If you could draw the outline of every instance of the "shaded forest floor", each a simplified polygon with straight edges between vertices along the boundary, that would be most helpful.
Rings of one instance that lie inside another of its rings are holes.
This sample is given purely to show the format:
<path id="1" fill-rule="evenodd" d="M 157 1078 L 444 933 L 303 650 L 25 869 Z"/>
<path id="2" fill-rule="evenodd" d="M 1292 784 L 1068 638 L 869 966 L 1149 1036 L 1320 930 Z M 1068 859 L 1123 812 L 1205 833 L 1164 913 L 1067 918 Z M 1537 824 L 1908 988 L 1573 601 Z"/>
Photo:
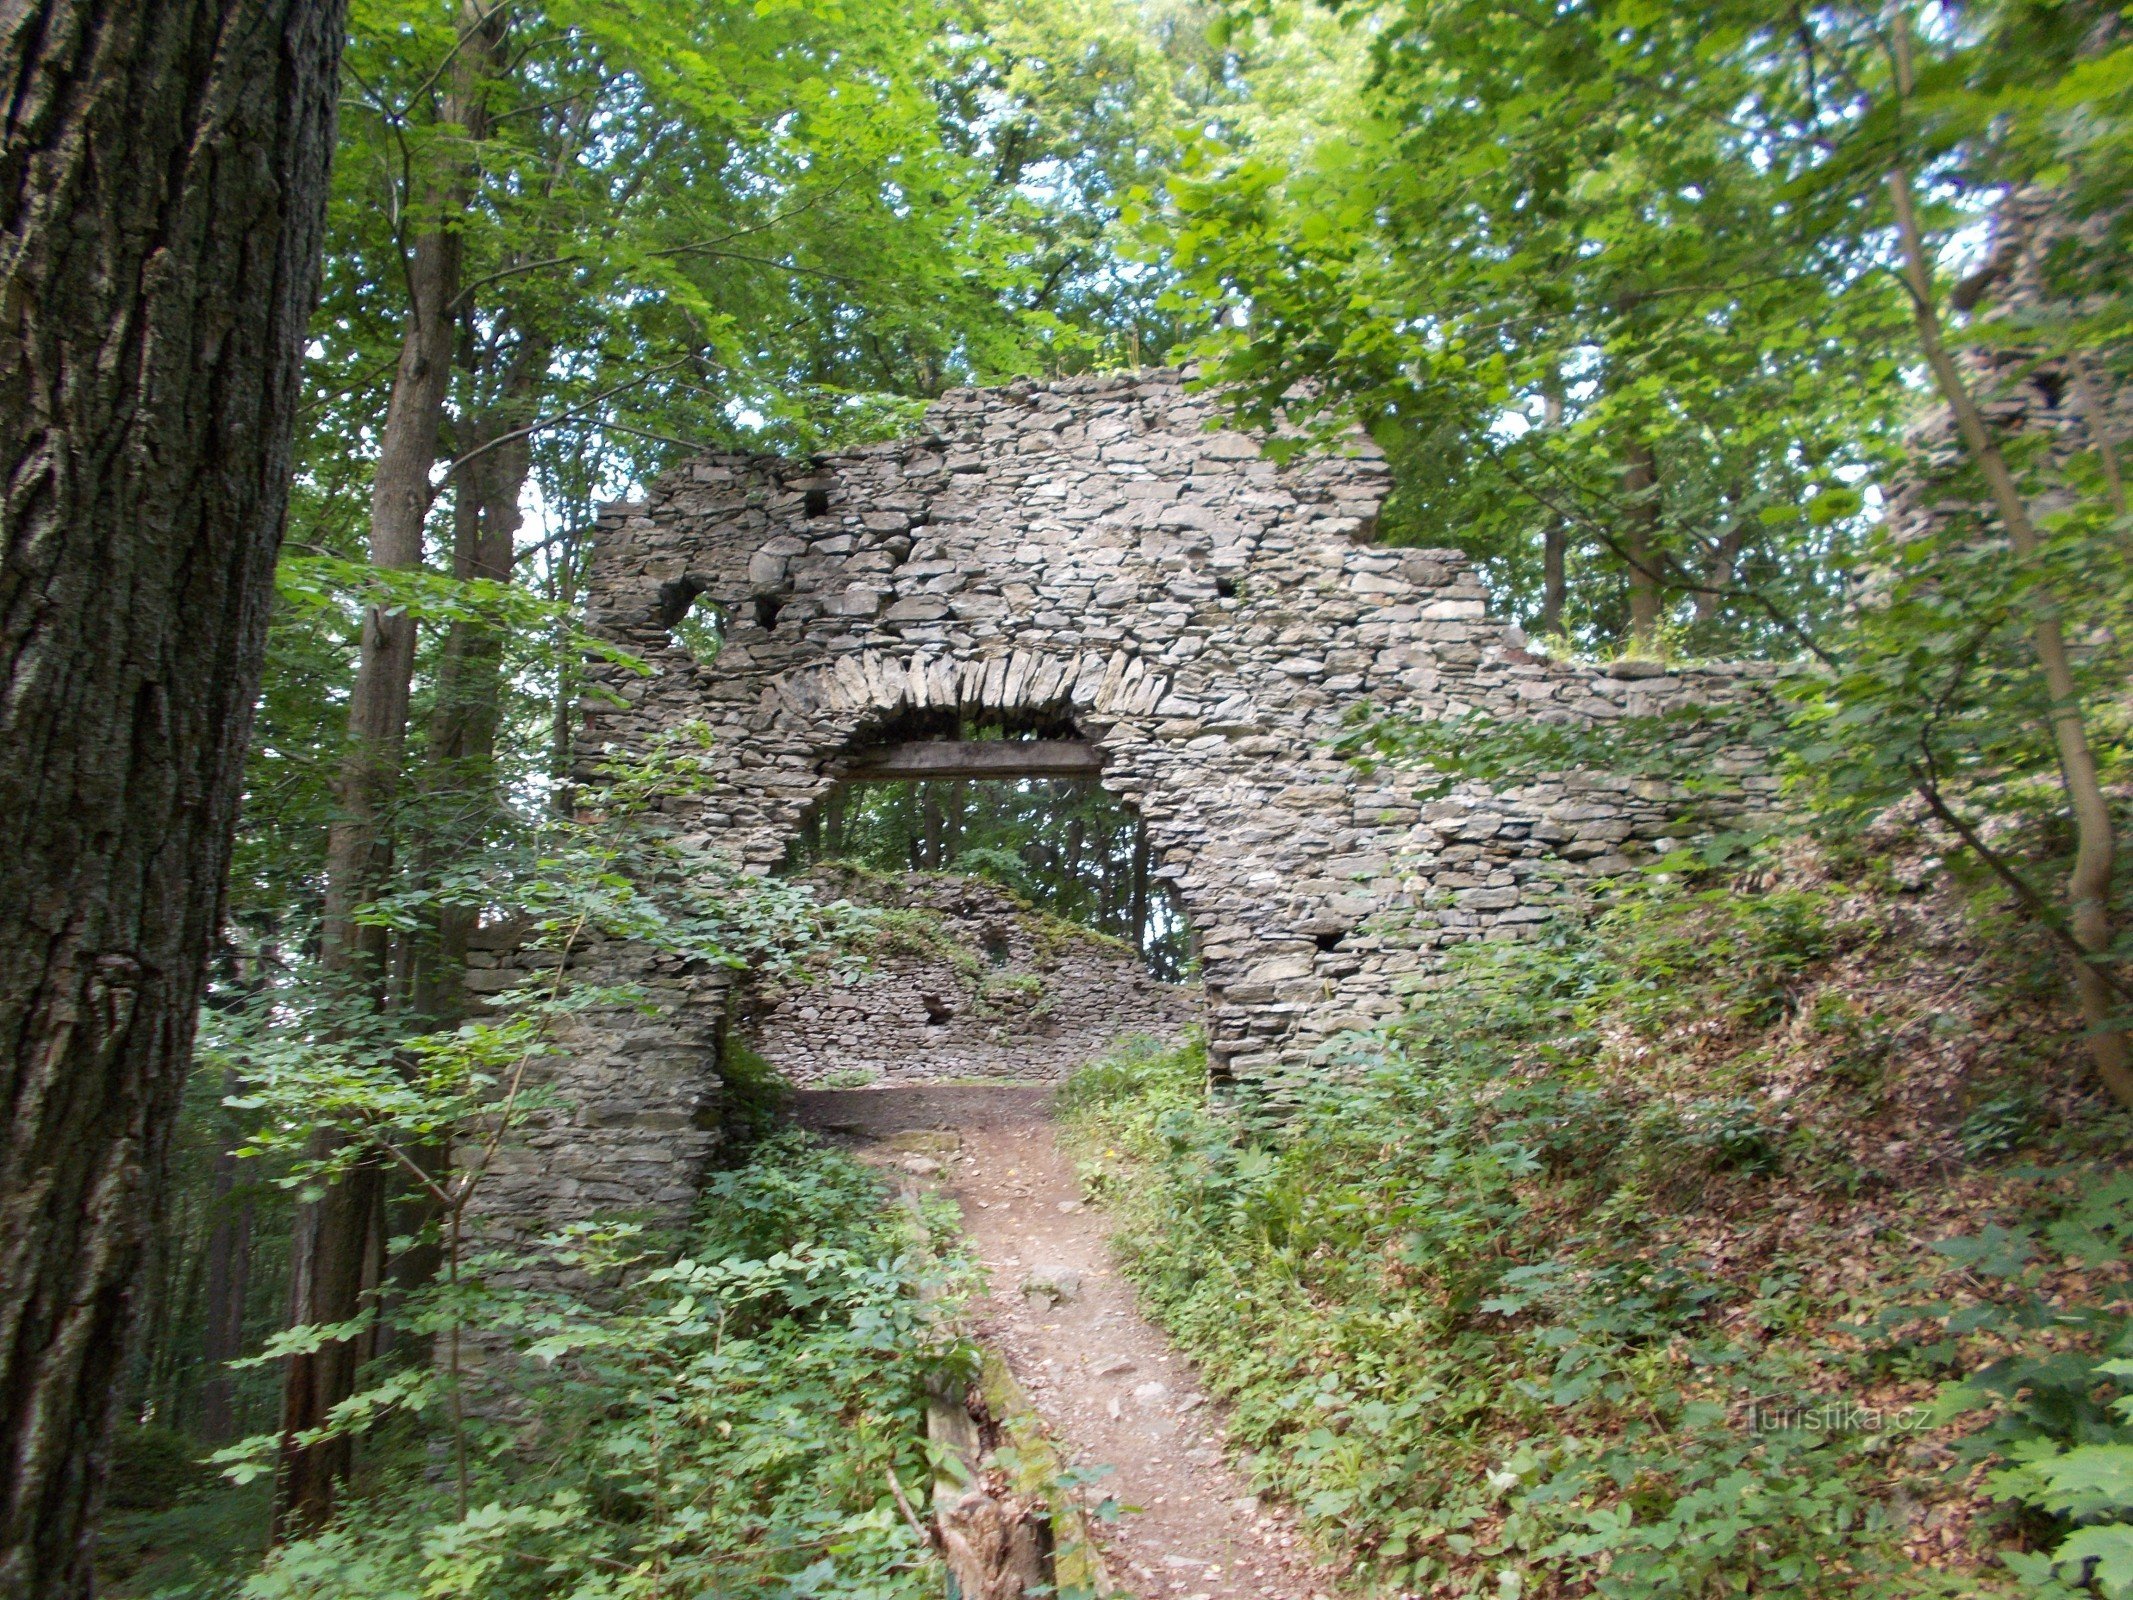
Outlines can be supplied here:
<path id="1" fill-rule="evenodd" d="M 1388 1033 L 1352 1040 L 1310 1080 L 1209 1098 L 1198 1047 L 1125 1049 L 1065 1085 L 1055 1125 L 1030 1089 L 942 1084 L 916 1112 L 871 1089 L 812 1094 L 810 1115 L 934 1191 L 921 1222 L 896 1221 L 872 1182 L 822 1147 L 781 1135 L 712 1186 L 684 1271 L 613 1311 L 580 1310 L 578 1338 L 614 1360 L 530 1395 L 557 1450 L 529 1473 L 520 1439 L 500 1439 L 479 1489 L 497 1505 L 496 1539 L 537 1527 L 554 1572 L 662 1568 L 684 1547 L 723 1583 L 758 1564 L 773 1589 L 920 1593 L 931 1580 L 883 1484 L 919 1482 L 927 1341 L 911 1227 L 950 1255 L 978 1336 L 1003 1353 L 1077 1468 L 1112 1468 L 1081 1492 L 1125 1509 L 1100 1532 L 1125 1587 L 1164 1600 L 1323 1596 L 1343 1587 L 1458 1596 L 2058 1595 L 2052 1553 L 2111 1528 L 2108 1498 L 2068 1498 L 2051 1474 L 2089 1448 L 2133 1445 L 2115 1405 L 2129 1339 L 2133 1121 L 2093 1091 L 2052 951 L 1946 882 L 1911 839 L 1879 857 L 1832 859 L 1802 846 L 1734 875 L 1642 880 L 1527 942 L 1465 946 Z M 418 1430 L 381 1450 L 344 1528 L 280 1561 L 262 1596 L 383 1593 L 462 1536 L 422 1482 L 428 1446 Z M 241 1499 L 188 1489 L 174 1509 L 115 1519 L 114 1592 L 147 1594 L 188 1548 L 249 1526 Z M 747 1350 L 701 1326 L 695 1297 L 747 1281 Z M 719 1517 L 685 1530 L 642 1514 L 686 1479 Z M 687 1447 L 640 1484 L 646 1428 Z M 172 1591 L 227 1595 L 243 1563 Z"/>

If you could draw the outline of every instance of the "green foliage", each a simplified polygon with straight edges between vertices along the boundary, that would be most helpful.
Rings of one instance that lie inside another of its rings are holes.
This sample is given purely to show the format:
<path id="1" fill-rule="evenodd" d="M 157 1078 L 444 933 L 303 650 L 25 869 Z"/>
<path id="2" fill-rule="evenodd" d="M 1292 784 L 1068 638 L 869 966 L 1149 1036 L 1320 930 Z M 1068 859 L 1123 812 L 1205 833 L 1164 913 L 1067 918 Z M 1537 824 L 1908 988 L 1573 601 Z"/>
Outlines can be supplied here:
<path id="1" fill-rule="evenodd" d="M 2048 1275 L 2062 1262 L 2119 1273 L 2133 1256 L 2133 1181 L 2121 1175 L 2099 1183 L 2084 1172 L 2056 1174 L 2057 1203 L 2035 1224 L 1988 1228 L 1975 1237 L 1944 1241 L 1935 1247 L 1975 1278 L 2005 1286 L 1997 1300 L 1958 1309 L 1942 1304 L 1909 1308 L 1911 1313 L 1980 1329 L 1999 1338 L 2006 1353 L 1944 1387 L 1937 1409 L 1942 1416 L 1968 1417 L 1978 1424 L 1961 1442 L 1964 1461 L 1998 1463 L 1984 1481 L 1989 1493 L 2024 1509 L 2045 1529 L 2044 1549 L 2008 1551 L 2001 1558 L 2031 1593 L 2056 1597 L 2076 1585 L 2113 1597 L 2133 1591 L 2133 1418 L 2133 1333 L 2122 1301 L 2054 1307 L 2045 1298 Z"/>
<path id="2" fill-rule="evenodd" d="M 990 973 L 979 981 L 976 997 L 978 1015 L 1000 1014 L 1038 1018 L 1048 1015 L 1052 1009 L 1043 976 L 1036 973 Z"/>
<path id="3" fill-rule="evenodd" d="M 1885 179 L 1901 161 L 1928 195 L 1924 225 L 1941 301 L 1978 262 L 1980 224 L 2011 193 L 2052 206 L 2058 228 L 2016 304 L 2007 260 L 1976 280 L 1951 337 L 1988 355 L 1986 401 L 2011 400 L 2036 376 L 2052 407 L 2089 408 L 2126 382 L 2128 48 L 2105 5 L 1918 7 L 1916 87 L 1900 95 L 1891 59 L 1893 8 L 1840 5 L 1784 13 L 1757 3 L 1668 8 L 1622 0 L 1555 6 L 1412 0 L 1374 8 L 1326 0 L 1370 57 L 1368 81 L 1330 107 L 1298 148 L 1266 152 L 1225 131 L 1196 142 L 1142 218 L 1146 235 L 1218 328 L 1195 346 L 1242 416 L 1300 424 L 1294 445 L 1360 423 L 1391 454 L 1397 488 L 1386 523 L 1403 542 L 1458 544 L 1482 562 L 1506 608 L 1553 625 L 1541 588 L 1544 543 L 1565 547 L 1570 591 L 1560 619 L 1578 645 L 1607 650 L 1623 637 L 1628 568 L 1640 564 L 1665 591 L 1662 642 L 1703 652 L 1858 655 L 1871 675 L 1891 640 L 1847 637 L 1845 573 L 1896 558 L 1872 539 L 1915 397 L 1917 352 Z M 2016 452 L 2032 495 L 2066 531 L 2123 538 L 2123 495 L 2090 432 Z M 1239 0 L 1230 31 L 1246 51 L 1280 33 L 1295 11 L 1273 0 Z M 2008 574 L 1950 565 L 1946 599 L 1961 610 L 1998 595 Z M 1939 460 L 1921 466 L 1941 507 L 1980 496 Z M 1936 700 L 1891 689 L 1889 709 L 1913 716 Z M 2079 583 L 2059 596 L 2109 611 L 2117 602 Z M 1955 660 L 1973 646 L 1959 624 L 1940 633 Z M 2111 568 L 2121 553 L 2085 544 Z"/>
<path id="4" fill-rule="evenodd" d="M 1671 623 L 1702 650 L 1783 647 L 1789 632 L 1828 616 L 1861 523 L 1856 483 L 1890 459 L 1900 398 L 1901 298 L 1792 188 L 1793 130 L 1749 116 L 1790 32 L 1754 6 L 1681 9 L 1628 4 L 1509 7 L 1470 0 L 1406 0 L 1363 24 L 1363 8 L 1336 7 L 1369 43 L 1370 78 L 1293 159 L 1270 158 L 1221 138 L 1199 142 L 1167 186 L 1168 213 L 1150 223 L 1192 301 L 1225 315 L 1200 349 L 1250 419 L 1286 418 L 1322 435 L 1359 421 L 1391 456 L 1398 492 L 1387 519 L 1404 542 L 1458 544 L 1482 561 L 1500 595 L 1526 617 L 1540 617 L 1543 536 L 1564 541 L 1572 583 L 1563 622 L 1583 645 L 1606 645 L 1624 632 L 1626 566 L 1640 537 L 1652 545 L 1643 560 L 1673 596 Z M 1629 474 L 1641 452 L 1657 483 L 1641 491 Z"/>
<path id="5" fill-rule="evenodd" d="M 471 1507 L 460 1517 L 422 1480 L 423 1430 L 411 1431 L 328 1533 L 285 1546 L 241 1590 L 251 1600 L 399 1595 L 505 1597 L 565 1594 L 659 1595 L 733 1592 L 915 1599 L 938 1590 L 938 1570 L 897 1509 L 888 1474 L 915 1491 L 930 1471 L 922 1444 L 927 1381 L 940 1369 L 971 1371 L 970 1358 L 919 1294 L 936 1270 L 921 1266 L 923 1242 L 862 1167 L 792 1134 L 762 1142 L 742 1167 L 714 1176 L 681 1260 L 634 1272 L 600 1303 L 520 1293 L 515 1299 L 526 1359 L 497 1377 L 510 1392 L 490 1398 L 514 1424 L 483 1432 Z M 620 1241 L 582 1235 L 580 1265 L 612 1283 Z"/>
<path id="6" fill-rule="evenodd" d="M 1801 1119 L 1743 1074 L 1763 1033 L 1810 1018 L 1835 1041 L 1873 1032 L 1838 990 L 1801 1006 L 1819 971 L 1875 938 L 1822 892 L 1701 889 L 1678 881 L 1647 883 L 1584 923 L 1566 918 L 1529 943 L 1463 946 L 1446 977 L 1389 1033 L 1353 1040 L 1319 1078 L 1283 1084 L 1277 1115 L 1234 1088 L 1209 1100 L 1200 1050 L 1128 1053 L 1085 1069 L 1061 1092 L 1089 1192 L 1118 1209 L 1124 1258 L 1145 1300 L 1234 1404 L 1230 1430 L 1264 1484 L 1300 1505 L 1316 1532 L 1403 1589 L 1691 1597 L 1734 1586 L 1780 1595 L 1943 1593 L 1947 1580 L 1906 1560 L 1901 1494 L 1938 1492 L 1907 1442 L 1925 1415 L 1882 1400 L 1866 1424 L 1812 1414 L 1832 1394 L 1871 1394 L 1911 1363 L 1965 1360 L 1987 1328 L 2022 1359 L 1980 1377 L 2003 1405 L 2024 1394 L 2054 1416 L 2097 1371 L 2083 1356 L 2048 1395 L 2037 1386 L 2054 1339 L 2079 1324 L 2038 1278 L 1996 1292 L 1988 1320 L 1973 1293 L 1921 1308 L 1915 1294 L 2003 1260 L 2019 1274 L 2041 1245 L 2117 1260 L 2124 1213 L 2081 1168 L 2089 1192 L 2007 1248 L 1987 1235 L 1946 1241 L 1937 1267 L 1868 1250 L 1843 1297 L 1816 1304 L 1783 1267 L 1747 1277 L 1716 1270 L 1720 1222 L 1781 1180 L 1791 1195 L 1818 1182 L 1824 1156 Z M 1816 1119 L 1840 1126 L 1869 1112 L 1876 1088 L 1832 1072 Z M 1872 1306 L 1883 1318 L 1865 1350 L 1844 1319 Z M 1822 1249 L 1857 1252 L 1856 1233 L 1831 1233 Z M 1809 1418 L 1773 1413 L 1793 1395 Z"/>
<path id="7" fill-rule="evenodd" d="M 282 1328 L 240 1366 L 256 1369 L 387 1326 L 402 1349 L 441 1352 L 441 1360 L 387 1363 L 368 1388 L 339 1402 L 300 1442 L 382 1434 L 414 1417 L 449 1415 L 461 1512 L 471 1509 L 464 1348 L 472 1333 L 527 1325 L 525 1308 L 493 1288 L 524 1266 L 484 1250 L 469 1228 L 475 1200 L 502 1146 L 535 1114 L 559 1103 L 542 1070 L 562 1030 L 586 1015 L 651 1007 L 640 987 L 589 981 L 572 967 L 596 940 L 624 940 L 682 966 L 748 966 L 773 974 L 865 924 L 850 907 L 820 908 L 806 888 L 752 876 L 657 829 L 650 821 L 661 798 L 702 786 L 702 730 L 681 728 L 636 760 L 604 760 L 580 817 L 526 825 L 516 852 L 495 851 L 362 907 L 360 920 L 416 940 L 442 905 L 475 909 L 515 929 L 517 981 L 453 1028 L 422 1030 L 421 1019 L 302 967 L 210 1012 L 201 1037 L 204 1066 L 237 1089 L 223 1104 L 248 1120 L 236 1154 L 266 1166 L 275 1185 L 307 1200 L 364 1168 L 381 1169 L 406 1190 L 416 1210 L 413 1232 L 390 1246 L 399 1262 L 430 1252 L 442 1265 L 372 1297 L 352 1322 Z M 769 1131 L 780 1091 L 765 1067 L 734 1057 L 729 1111 L 743 1139 Z M 264 1432 L 217 1453 L 240 1484 L 265 1474 L 286 1441 Z"/>
<path id="8" fill-rule="evenodd" d="M 781 1126 L 790 1103 L 791 1090 L 772 1065 L 742 1039 L 737 1030 L 729 1027 L 721 1042 L 719 1063 L 721 1124 L 730 1142 L 739 1149 L 747 1150 Z"/>

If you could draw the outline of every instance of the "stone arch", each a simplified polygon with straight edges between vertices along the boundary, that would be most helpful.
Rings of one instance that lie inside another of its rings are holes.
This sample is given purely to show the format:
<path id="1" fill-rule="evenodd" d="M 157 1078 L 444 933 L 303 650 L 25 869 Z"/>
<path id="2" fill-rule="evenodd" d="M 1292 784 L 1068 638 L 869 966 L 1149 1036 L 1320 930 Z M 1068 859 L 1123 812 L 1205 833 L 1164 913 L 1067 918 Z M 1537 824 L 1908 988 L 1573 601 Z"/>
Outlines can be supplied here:
<path id="1" fill-rule="evenodd" d="M 1087 778 L 1139 820 L 1157 865 L 1186 857 L 1194 841 L 1175 827 L 1175 813 L 1149 806 L 1150 788 L 1139 748 L 1146 736 L 1139 722 L 1109 718 L 1166 690 L 1128 660 L 1113 673 L 1114 661 L 1065 653 L 1015 651 L 1005 656 L 966 661 L 866 653 L 841 659 L 844 668 L 818 668 L 778 685 L 779 695 L 804 707 L 824 740 L 814 767 L 820 780 L 780 831 L 789 844 L 805 816 L 842 783 L 884 776 L 866 763 L 886 747 L 909 751 L 902 734 L 971 726 L 1033 733 L 1031 742 L 1009 739 L 976 747 L 1004 759 L 978 773 L 955 767 L 956 776 Z M 1176 882 L 1173 877 L 1158 879 L 1162 891 L 1193 928 L 1217 908 L 1199 903 L 1197 885 Z M 917 745 L 921 751 L 947 746 L 944 754 L 971 748 L 946 738 Z M 1018 752 L 1073 757 L 1070 763 L 1017 760 Z"/>
<path id="2" fill-rule="evenodd" d="M 1149 739 L 1142 722 L 1110 716 L 1145 704 L 1168 688 L 1130 658 L 1016 651 L 1008 655 L 958 662 L 921 653 L 864 652 L 778 680 L 774 692 L 806 718 L 814 738 L 800 765 L 812 770 L 814 783 L 781 783 L 771 818 L 782 852 L 806 814 L 840 783 L 867 776 L 861 763 L 893 733 L 935 711 L 967 724 L 1037 725 L 1055 733 L 1039 747 L 1052 750 L 1067 738 L 1087 745 L 1093 764 L 1086 774 L 1141 817 L 1157 859 L 1167 862 L 1188 852 L 1194 841 L 1174 826 L 1177 814 L 1158 804 L 1150 811 L 1151 782 L 1141 748 Z M 1196 904 L 1194 886 L 1172 885 L 1171 892 L 1194 923 L 1217 908 Z M 1063 769 L 1013 768 L 1002 767 L 999 776 L 1083 775 Z"/>
<path id="3" fill-rule="evenodd" d="M 1164 878 L 1200 933 L 1211 1058 L 1218 1077 L 1261 1080 L 1311 1069 L 1331 1037 L 1387 1017 L 1460 939 L 1515 937 L 1547 916 L 1567 877 L 1613 871 L 1668 826 L 1667 798 L 1608 775 L 1570 773 L 1505 793 L 1467 787 L 1435 801 L 1334 757 L 1328 746 L 1352 715 L 1372 708 L 1596 721 L 1731 693 L 1755 667 L 1574 666 L 1529 654 L 1518 631 L 1489 616 L 1481 584 L 1457 551 L 1379 548 L 1372 541 L 1387 474 L 1367 439 L 1277 464 L 1256 439 L 1218 428 L 1214 405 L 1173 371 L 949 392 L 915 437 L 806 461 L 712 453 L 659 481 L 647 501 L 601 511 L 588 592 L 593 627 L 654 669 L 593 666 L 582 749 L 635 749 L 687 722 L 710 727 L 711 791 L 670 802 L 680 826 L 759 873 L 775 868 L 807 809 L 845 775 L 872 732 L 916 710 L 1011 716 L 1055 708 L 1098 750 L 1103 784 L 1143 816 Z M 672 1000 L 667 1045 L 587 1039 L 564 1090 L 600 1104 L 650 1104 L 636 1157 L 671 1197 L 702 1146 L 657 1131 L 715 1091 L 711 1015 L 722 989 Z M 716 661 L 698 662 L 668 637 L 680 594 L 713 603 L 728 622 Z M 591 1160 L 559 1133 L 519 1194 L 534 1205 L 565 1168 Z M 1759 788 L 1751 753 L 1711 751 L 1712 764 Z M 671 1069 L 654 1088 L 631 1063 L 650 1057 Z"/>

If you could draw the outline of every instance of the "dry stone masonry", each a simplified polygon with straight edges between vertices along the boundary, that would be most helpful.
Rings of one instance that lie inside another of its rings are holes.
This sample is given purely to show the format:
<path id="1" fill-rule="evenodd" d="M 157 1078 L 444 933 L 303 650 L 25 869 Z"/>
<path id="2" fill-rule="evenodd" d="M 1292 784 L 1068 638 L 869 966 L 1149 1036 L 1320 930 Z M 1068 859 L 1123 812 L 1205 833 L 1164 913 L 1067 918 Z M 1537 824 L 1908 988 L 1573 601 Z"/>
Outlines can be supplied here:
<path id="1" fill-rule="evenodd" d="M 1164 877 L 1200 935 L 1211 1056 L 1218 1078 L 1259 1079 L 1306 1069 L 1331 1037 L 1390 1015 L 1456 940 L 1514 937 L 1548 915 L 1566 879 L 1618 870 L 1668 828 L 1668 797 L 1647 785 L 1587 773 L 1497 794 L 1471 786 L 1426 803 L 1393 776 L 1367 776 L 1326 750 L 1350 713 L 1369 707 L 1601 722 L 1734 693 L 1756 667 L 1571 666 L 1529 654 L 1518 631 L 1488 617 L 1482 586 L 1457 552 L 1372 545 L 1387 469 L 1369 441 L 1277 467 L 1250 437 L 1212 427 L 1216 408 L 1171 371 L 947 393 L 916 437 L 806 461 L 712 454 L 661 480 L 647 502 L 602 511 L 589 581 L 593 628 L 653 665 L 651 676 L 597 666 L 582 748 L 636 750 L 688 723 L 710 727 L 714 789 L 669 803 L 677 827 L 761 873 L 775 868 L 805 818 L 867 746 L 978 722 L 1094 742 L 1106 788 L 1139 810 Z M 645 1086 L 631 1161 L 672 1133 L 674 1193 L 697 1156 L 689 1121 L 714 1091 L 703 992 L 678 1008 L 672 1040 L 633 1022 L 628 1043 L 598 1046 L 624 1084 Z M 521 1189 L 582 1192 L 611 1147 L 559 1128 Z M 709 664 L 693 659 L 672 632 L 693 607 L 721 620 L 725 643 Z M 1711 750 L 1711 770 L 1738 772 L 1749 800 L 1766 785 L 1744 752 Z"/>

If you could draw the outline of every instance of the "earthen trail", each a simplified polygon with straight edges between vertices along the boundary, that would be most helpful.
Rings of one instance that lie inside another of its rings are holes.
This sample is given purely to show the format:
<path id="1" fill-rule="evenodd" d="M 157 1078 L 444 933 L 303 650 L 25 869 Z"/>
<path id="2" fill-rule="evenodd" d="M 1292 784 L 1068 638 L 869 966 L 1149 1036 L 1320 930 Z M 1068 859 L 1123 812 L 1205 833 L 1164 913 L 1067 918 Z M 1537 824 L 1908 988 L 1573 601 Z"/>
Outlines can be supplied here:
<path id="1" fill-rule="evenodd" d="M 944 1088 L 809 1096 L 808 1120 L 859 1142 L 872 1159 L 911 1168 L 957 1202 L 991 1288 L 973 1307 L 974 1332 L 1002 1354 L 1071 1464 L 1112 1470 L 1083 1493 L 1091 1506 L 1106 1496 L 1131 1509 L 1097 1528 L 1115 1581 L 1146 1600 L 1325 1600 L 1332 1580 L 1308 1560 L 1292 1522 L 1282 1510 L 1262 1503 L 1225 1457 L 1222 1408 L 1208 1397 L 1189 1364 L 1139 1312 L 1110 1255 L 1106 1216 L 1084 1204 L 1071 1162 L 1058 1148 L 1042 1091 Z M 1024 1289 L 1043 1281 L 1063 1295 Z"/>

